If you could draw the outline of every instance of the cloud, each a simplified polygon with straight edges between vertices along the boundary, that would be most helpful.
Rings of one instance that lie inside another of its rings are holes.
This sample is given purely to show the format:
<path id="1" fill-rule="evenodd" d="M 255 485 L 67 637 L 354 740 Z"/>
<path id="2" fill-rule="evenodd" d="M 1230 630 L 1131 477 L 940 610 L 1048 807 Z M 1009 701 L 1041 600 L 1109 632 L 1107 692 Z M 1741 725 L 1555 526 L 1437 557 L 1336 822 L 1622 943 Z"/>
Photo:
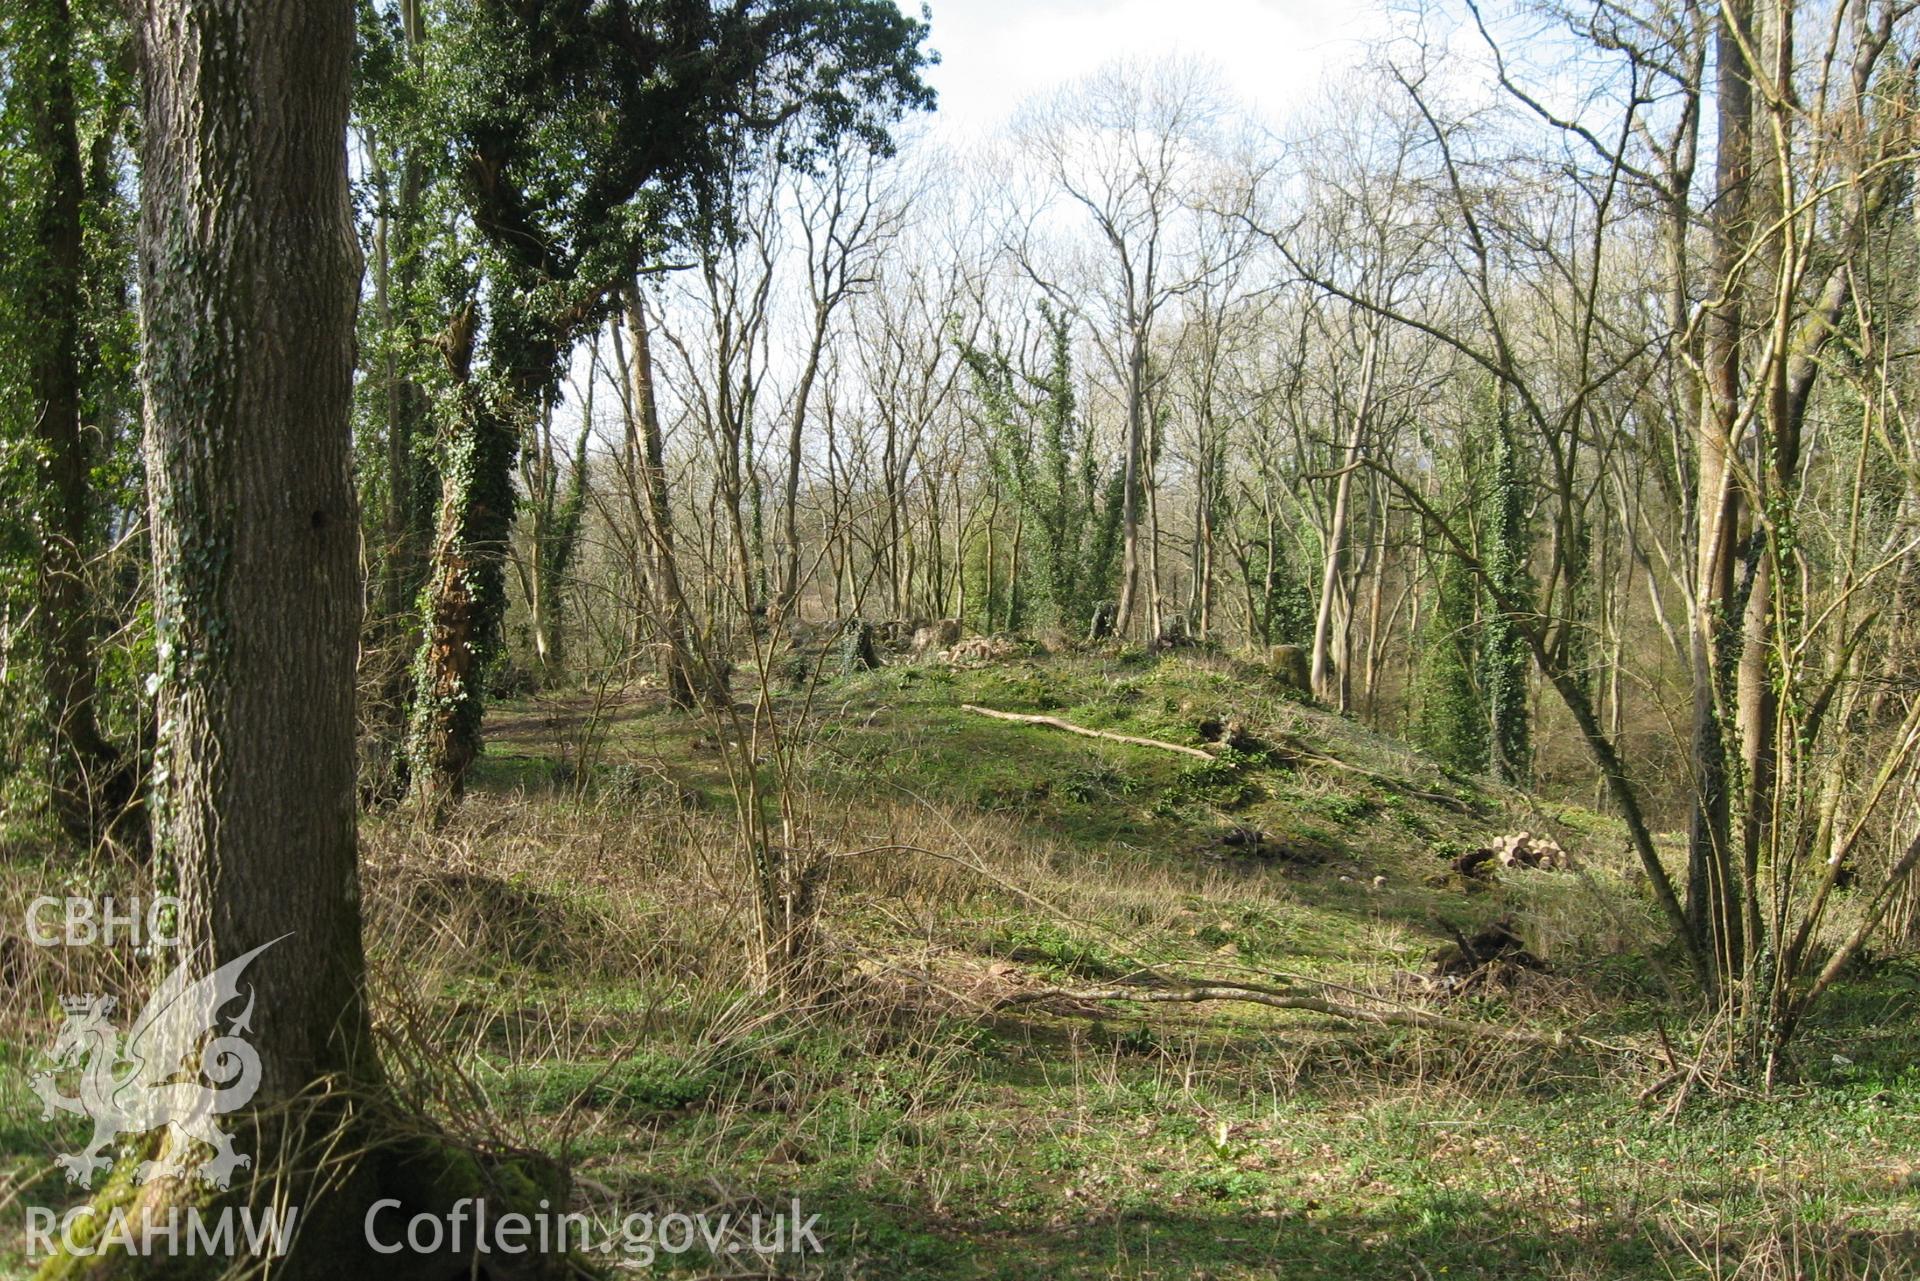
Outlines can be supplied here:
<path id="1" fill-rule="evenodd" d="M 933 46 L 943 56 L 931 79 L 942 95 L 938 129 L 960 138 L 990 133 L 1026 99 L 1067 84 L 1116 59 L 1152 59 L 1174 54 L 1197 57 L 1218 67 L 1226 89 L 1264 119 L 1279 120 L 1306 99 L 1329 77 L 1361 61 L 1367 40 L 1385 28 L 1385 12 L 1374 5 L 1325 0 L 933 0 Z M 910 12 L 919 9 L 915 0 L 903 0 Z"/>

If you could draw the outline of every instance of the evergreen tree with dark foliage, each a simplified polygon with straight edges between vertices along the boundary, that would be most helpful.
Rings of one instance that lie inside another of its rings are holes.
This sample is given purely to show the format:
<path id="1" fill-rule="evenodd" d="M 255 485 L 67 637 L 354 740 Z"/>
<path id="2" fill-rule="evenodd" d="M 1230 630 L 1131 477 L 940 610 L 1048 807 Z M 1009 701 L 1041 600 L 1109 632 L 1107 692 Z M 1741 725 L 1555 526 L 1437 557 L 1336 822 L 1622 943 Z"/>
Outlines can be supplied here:
<path id="1" fill-rule="evenodd" d="M 446 3 L 429 55 L 432 92 L 420 103 L 446 139 L 446 165 L 474 229 L 475 288 L 452 311 L 441 345 L 451 376 L 440 425 L 442 493 L 426 587 L 409 746 L 414 792 L 428 816 L 444 816 L 480 749 L 485 673 L 499 647 L 505 603 L 505 555 L 516 502 L 513 463 L 526 426 L 555 393 L 574 342 L 611 315 L 632 275 L 672 245 L 729 233 L 726 177 L 766 148 L 795 165 L 809 163 L 849 136 L 879 151 L 891 146 L 889 127 L 904 111 L 932 106 L 933 95 L 921 79 L 927 27 L 886 0 L 764 0 L 720 6 L 653 0 L 610 5 L 587 0 L 510 4 L 497 0 Z"/>

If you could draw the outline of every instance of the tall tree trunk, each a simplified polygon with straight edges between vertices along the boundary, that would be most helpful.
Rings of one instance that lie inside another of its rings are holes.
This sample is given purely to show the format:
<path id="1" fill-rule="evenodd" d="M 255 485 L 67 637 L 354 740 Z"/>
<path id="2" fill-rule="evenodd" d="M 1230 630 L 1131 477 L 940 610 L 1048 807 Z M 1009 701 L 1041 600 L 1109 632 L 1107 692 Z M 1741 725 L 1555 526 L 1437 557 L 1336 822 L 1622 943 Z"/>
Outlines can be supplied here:
<path id="1" fill-rule="evenodd" d="M 623 443 L 624 495 L 632 539 L 625 546 L 628 563 L 628 612 L 623 662 L 629 666 L 639 661 L 650 645 L 650 627 L 658 623 L 660 594 L 651 569 L 652 540 L 648 525 L 648 498 L 645 480 L 645 451 L 628 341 L 622 337 L 622 329 L 630 322 L 625 310 L 638 302 L 631 294 L 623 298 L 622 312 L 608 325 L 623 412 Z"/>
<path id="2" fill-rule="evenodd" d="M 1146 602 L 1147 636 L 1151 641 L 1164 633 L 1161 602 L 1159 493 L 1157 483 L 1157 466 L 1161 431 L 1158 415 L 1149 411 L 1148 438 L 1143 460 L 1141 480 L 1147 511 L 1147 548 L 1144 567 Z"/>
<path id="3" fill-rule="evenodd" d="M 795 394 L 795 402 L 790 422 L 784 483 L 782 527 L 783 551 L 779 586 L 774 610 L 797 621 L 802 557 L 800 546 L 799 503 L 805 427 L 809 406 L 828 332 L 829 306 L 817 302 L 808 353 Z"/>
<path id="4" fill-rule="evenodd" d="M 53 813 L 71 837 L 91 844 L 134 798 L 134 764 L 106 740 L 99 725 L 94 647 L 96 620 L 86 581 L 87 564 L 98 546 L 96 505 L 89 491 L 98 435 L 84 419 L 83 316 L 85 167 L 79 137 L 74 80 L 75 24 L 66 0 L 37 0 L 19 17 L 22 56 L 12 61 L 16 92 L 27 98 L 28 148 L 41 170 L 29 208 L 34 260 L 14 266 L 25 278 L 24 312 L 31 329 L 18 337 L 28 348 L 34 439 L 40 455 L 35 522 L 38 541 L 36 618 L 44 695 L 51 736 L 50 784 Z"/>
<path id="5" fill-rule="evenodd" d="M 1123 470 L 1121 578 L 1115 625 L 1116 630 L 1121 636 L 1129 635 L 1141 569 L 1139 541 L 1141 479 L 1146 431 L 1145 385 L 1146 379 L 1146 338 L 1137 326 L 1131 336 L 1127 375 L 1127 439 Z"/>
<path id="6" fill-rule="evenodd" d="M 982 630 L 990 633 L 995 629 L 996 587 L 996 525 L 999 508 L 998 487 L 990 482 L 989 489 L 991 504 L 985 526 L 985 570 L 982 613 L 983 621 Z"/>
<path id="7" fill-rule="evenodd" d="M 957 472 L 953 483 L 954 499 L 954 537 L 951 560 L 951 574 L 954 585 L 952 611 L 949 616 L 964 620 L 966 613 L 965 533 L 966 528 L 964 486 Z"/>
<path id="8" fill-rule="evenodd" d="M 1492 606 L 1482 626 L 1482 682 L 1488 709 L 1492 765 L 1502 781 L 1525 787 L 1531 776 L 1532 753 L 1530 672 L 1542 652 L 1559 678 L 1581 691 L 1589 708 L 1591 701 L 1580 674 L 1563 666 L 1542 629 L 1539 646 L 1526 633 L 1518 606 L 1533 612 L 1533 586 L 1528 567 L 1529 542 L 1525 526 L 1526 484 L 1519 471 L 1518 446 L 1506 403 L 1507 385 L 1497 382 L 1491 389 L 1493 476 L 1486 499 L 1484 542 Z"/>
<path id="9" fill-rule="evenodd" d="M 549 612 L 555 594 L 548 573 L 548 549 L 557 512 L 557 465 L 553 449 L 553 399 L 547 399 L 534 425 L 531 451 L 522 451 L 522 479 L 526 492 L 531 548 L 528 557 L 514 556 L 528 610 L 528 623 L 542 686 L 551 687 L 557 683 L 553 649 L 553 621 Z"/>
<path id="10" fill-rule="evenodd" d="M 385 546 L 381 572 L 381 612 L 396 620 L 406 607 L 401 563 L 408 525 L 407 501 L 410 496 L 409 471 L 410 448 L 403 411 L 405 396 L 395 351 L 396 328 L 393 305 L 392 273 L 393 202 L 390 197 L 391 182 L 378 135 L 368 125 L 366 147 L 371 162 L 371 177 L 378 203 L 372 239 L 375 318 L 383 339 L 379 370 L 386 434 L 387 489 L 383 523 Z"/>
<path id="11" fill-rule="evenodd" d="M 427 163 L 418 148 L 375 135 L 363 121 L 379 204 L 373 247 L 374 307 L 381 338 L 379 375 L 385 430 L 386 492 L 376 594 L 377 611 L 362 660 L 375 659 L 379 675 L 372 704 L 361 708 L 363 727 L 378 742 L 386 769 L 384 777 L 363 777 L 363 786 L 373 783 L 381 800 L 399 797 L 408 787 L 407 738 L 415 691 L 412 657 L 419 648 L 422 619 L 415 602 L 425 579 L 439 478 L 419 445 L 431 436 L 431 400 L 403 353 L 422 346 L 418 288 L 425 256 L 424 243 L 432 234 L 423 197 Z M 400 11 L 404 55 L 417 72 L 423 62 L 424 29 L 417 0 L 402 0 Z"/>
<path id="12" fill-rule="evenodd" d="M 1369 557 L 1368 614 L 1362 694 L 1365 721 L 1378 728 L 1376 719 L 1378 678 L 1390 620 L 1382 619 L 1383 599 L 1391 532 L 1391 509 L 1384 500 L 1379 503 L 1379 536 Z"/>
<path id="13" fill-rule="evenodd" d="M 425 591 L 426 608 L 409 737 L 410 773 L 415 802 L 428 822 L 442 822 L 463 792 L 466 772 L 481 750 L 486 668 L 496 650 L 505 597 L 504 569 L 514 501 L 512 471 L 519 430 L 469 374 L 474 322 L 470 306 L 451 327 L 448 347 L 457 383 L 449 405 L 451 424 L 442 464 L 442 493 Z"/>
<path id="14" fill-rule="evenodd" d="M 154 560 L 159 735 L 154 793 L 156 855 L 174 870 L 180 902 L 177 960 L 191 976 L 239 963 L 239 992 L 209 1010 L 251 1053 L 227 1050 L 220 1063 L 257 1056 L 257 1085 L 227 1122 L 246 1149 L 210 1154 L 164 1127 L 134 1152 L 218 1178 L 244 1153 L 254 1174 L 217 1199 L 261 1210 L 270 1200 L 297 1236 L 272 1273 L 289 1281 L 422 1275 L 419 1255 L 398 1264 L 372 1252 L 365 1213 L 395 1191 L 428 1213 L 452 1208 L 462 1180 L 452 1156 L 417 1119 L 393 1129 L 367 1013 L 356 843 L 354 672 L 362 599 L 359 516 L 351 471 L 351 406 L 359 255 L 350 210 L 345 141 L 355 26 L 350 0 L 143 0 L 136 17 L 144 69 L 140 294 L 144 337 L 145 438 Z M 194 1177 L 147 1179 L 135 1168 L 132 1203 L 118 1180 L 101 1195 L 132 1222 L 172 1222 L 183 1202 L 203 1208 L 210 1197 Z M 181 1065 L 198 1047 L 167 1034 L 201 1032 L 163 1020 L 159 1061 Z M 449 1250 L 438 1274 L 467 1275 L 479 1264 L 471 1251 Z M 89 1264 L 53 1257 L 45 1274 L 82 1275 Z M 92 1261 L 102 1275 L 127 1271 L 104 1251 Z"/>
<path id="15" fill-rule="evenodd" d="M 1270 646 L 1274 643 L 1273 632 L 1273 601 L 1279 567 L 1278 539 L 1278 513 L 1273 494 L 1273 478 L 1270 469 L 1262 466 L 1262 495 L 1265 542 L 1261 584 L 1260 625 L 1260 638 L 1263 646 Z"/>
<path id="16" fill-rule="evenodd" d="M 766 556 L 765 505 L 764 490 L 758 461 L 753 412 L 753 396 L 742 396 L 742 471 L 750 520 L 750 534 L 739 539 L 742 553 L 742 602 L 747 611 L 746 623 L 751 632 L 766 615 L 769 592 L 769 574 Z"/>
<path id="17" fill-rule="evenodd" d="M 155 840 L 178 874 L 183 954 L 202 973 L 270 943 L 245 972 L 257 1000 L 249 1038 L 263 1065 L 255 1108 L 288 1102 L 329 1075 L 365 1080 L 375 1073 L 365 1009 L 355 827 L 354 666 L 361 600 L 356 498 L 350 475 L 350 405 L 359 260 L 348 199 L 345 139 L 355 14 L 347 0 L 284 6 L 264 0 L 145 0 L 138 17 L 145 76 L 141 298 L 159 668 Z"/>
<path id="18" fill-rule="evenodd" d="M 891 612 L 896 617 L 907 617 L 912 613 L 908 597 L 909 583 L 903 569 L 903 547 L 908 534 L 902 523 L 903 488 L 898 459 L 899 449 L 897 415 L 884 409 L 883 455 L 882 459 L 885 509 L 884 520 L 887 532 L 886 555 Z"/>
<path id="19" fill-rule="evenodd" d="M 1316 615 L 1310 662 L 1311 683 L 1315 696 L 1326 702 L 1341 702 L 1341 682 L 1330 661 L 1330 648 L 1334 630 L 1334 610 L 1343 579 L 1354 474 L 1360 463 L 1375 381 L 1377 330 L 1369 333 L 1363 356 L 1363 375 L 1360 397 L 1336 482 L 1334 505 L 1327 532 L 1321 588 Z"/>
<path id="20" fill-rule="evenodd" d="M 1779 713 L 1772 661 L 1775 630 L 1776 538 L 1761 537 L 1758 519 L 1748 559 L 1750 576 L 1739 633 L 1734 705 L 1742 766 L 1738 860 L 1727 858 L 1738 870 L 1740 937 L 1749 945 L 1738 954 L 1742 963 L 1761 959 L 1754 953 L 1764 934 L 1758 886 L 1763 849 L 1770 833 L 1778 757 L 1774 742 Z M 1753 265 L 1756 299 L 1765 301 L 1769 315 L 1754 318 L 1772 332 L 1768 358 L 1756 377 L 1764 384 L 1764 408 L 1756 417 L 1756 463 L 1750 472 L 1750 503 L 1755 513 L 1778 512 L 1791 503 L 1798 465 L 1799 423 L 1792 410 L 1787 378 L 1788 354 L 1796 337 L 1792 317 L 1797 227 L 1781 207 L 1779 156 L 1774 145 L 1755 146 L 1746 212 L 1748 225 L 1755 230 Z M 1793 65 L 1792 0 L 1770 0 L 1754 30 L 1751 49 L 1774 84 L 1790 84 Z M 1781 138 L 1791 130 L 1785 103 L 1768 99 L 1761 138 Z M 1760 1033 L 1759 1019 L 1749 1019 L 1749 1032 Z"/>
<path id="21" fill-rule="evenodd" d="M 1742 45 L 1749 27 L 1750 0 L 1729 0 L 1722 6 L 1716 40 L 1718 67 L 1718 128 L 1710 287 L 1721 299 L 1706 315 L 1703 390 L 1697 446 L 1695 606 L 1690 639 L 1693 696 L 1692 749 L 1696 796 L 1690 834 L 1687 885 L 1687 920 L 1697 942 L 1710 947 L 1722 975 L 1736 973 L 1736 899 L 1730 843 L 1730 804 L 1724 721 L 1730 687 L 1731 638 L 1739 610 L 1734 587 L 1741 512 L 1732 456 L 1740 390 L 1741 274 L 1748 243 L 1746 208 L 1751 156 L 1751 84 Z"/>
<path id="22" fill-rule="evenodd" d="M 1205 573 L 1203 567 L 1206 544 L 1207 475 L 1203 447 L 1195 466 L 1193 514 L 1189 558 L 1189 576 L 1186 613 L 1189 622 L 1201 635 L 1200 621 Z"/>
<path id="23" fill-rule="evenodd" d="M 714 682 L 695 679 L 696 663 L 688 642 L 690 612 L 683 590 L 674 549 L 671 508 L 666 487 L 663 437 L 655 395 L 650 340 L 643 301 L 637 283 L 630 287 L 627 305 L 632 412 L 635 423 L 630 425 L 630 441 L 635 440 L 631 427 L 637 424 L 639 449 L 635 450 L 636 483 L 644 498 L 642 538 L 647 547 L 651 581 L 659 596 L 657 607 L 665 644 L 661 668 L 671 698 L 678 707 L 694 707 L 699 690 L 711 689 Z"/>
<path id="24" fill-rule="evenodd" d="M 597 333 L 590 345 L 588 377 L 582 398 L 580 427 L 570 451 L 564 485 L 553 430 L 554 397 L 549 397 L 537 427 L 535 456 L 523 470 L 532 506 L 531 552 L 520 564 L 542 684 L 549 689 L 564 685 L 567 674 L 567 587 L 579 546 L 586 508 L 595 385 L 599 370 Z"/>

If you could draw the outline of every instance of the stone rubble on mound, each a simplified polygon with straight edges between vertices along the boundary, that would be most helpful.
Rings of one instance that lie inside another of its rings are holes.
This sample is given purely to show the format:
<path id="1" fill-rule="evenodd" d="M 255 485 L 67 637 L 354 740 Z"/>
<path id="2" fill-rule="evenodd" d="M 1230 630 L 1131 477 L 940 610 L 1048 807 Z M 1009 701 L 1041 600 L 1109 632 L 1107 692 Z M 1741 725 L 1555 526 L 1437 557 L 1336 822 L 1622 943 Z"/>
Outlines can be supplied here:
<path id="1" fill-rule="evenodd" d="M 951 664 L 958 664 L 978 662 L 996 662 L 1021 653 L 1021 646 L 1016 640 L 1003 636 L 976 636 L 954 644 L 940 655 L 942 660 Z"/>
<path id="2" fill-rule="evenodd" d="M 910 653 L 913 661 L 921 661 L 938 652 L 949 649 L 960 641 L 963 629 L 960 620 L 955 618 L 944 618 L 917 626 L 910 639 Z"/>

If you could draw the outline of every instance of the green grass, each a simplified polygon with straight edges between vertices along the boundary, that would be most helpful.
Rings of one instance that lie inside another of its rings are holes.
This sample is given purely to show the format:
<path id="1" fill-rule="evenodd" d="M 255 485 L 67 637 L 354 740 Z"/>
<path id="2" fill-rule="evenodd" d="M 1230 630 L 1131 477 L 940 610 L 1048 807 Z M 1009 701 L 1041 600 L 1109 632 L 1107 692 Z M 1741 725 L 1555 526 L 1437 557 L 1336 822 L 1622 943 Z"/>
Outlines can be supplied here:
<path id="1" fill-rule="evenodd" d="M 1592 1085 L 1524 1092 L 1490 1101 L 1284 1083 L 1228 1054 L 1243 1038 L 1225 1027 L 1173 1052 L 1183 1064 L 1174 1072 L 1166 1042 L 1189 1032 L 1096 1029 L 1061 1043 L 1011 1032 L 972 1047 L 972 1091 L 931 1098 L 915 1090 L 915 1059 L 871 1060 L 815 1098 L 798 1120 L 680 1115 L 655 1129 L 648 1163 L 626 1169 L 610 1147 L 595 1177 L 624 1177 L 654 1196 L 711 1176 L 714 1151 L 732 1152 L 733 1176 L 770 1199 L 789 1193 L 824 1216 L 830 1252 L 885 1260 L 876 1276 L 1017 1278 L 1061 1276 L 1374 1277 L 1420 1271 L 1463 1277 L 1657 1276 L 1690 1271 L 1686 1250 L 1719 1239 L 1724 1248 L 1800 1232 L 1826 1250 L 1869 1252 L 1875 1234 L 1913 1229 L 1912 1203 L 1890 1172 L 1914 1136 L 1912 1115 L 1845 1095 L 1758 1107 L 1700 1105 L 1671 1125 Z"/>
<path id="2" fill-rule="evenodd" d="M 1533 1049 L 1240 1005 L 1107 1005 L 1071 1013 L 992 1005 L 992 997 L 1041 984 L 1105 984 L 1142 971 L 1279 984 L 1306 978 L 1386 992 L 1448 935 L 1510 914 L 1552 975 L 1446 1005 L 1453 1016 L 1556 1028 L 1650 1048 L 1685 1024 L 1661 986 L 1655 912 L 1627 875 L 1617 823 L 1571 806 L 1536 807 L 1481 780 L 1453 778 L 1392 740 L 1301 703 L 1244 664 L 1135 656 L 1009 663 L 980 669 L 892 668 L 822 685 L 796 755 L 810 841 L 838 850 L 816 946 L 832 978 L 812 1000 L 784 1009 L 750 995 L 743 966 L 744 888 L 714 728 L 647 697 L 624 701 L 583 763 L 577 699 L 502 706 L 465 815 L 443 844 L 415 845 L 384 821 L 369 824 L 378 921 L 408 901 L 456 902 L 444 938 L 376 932 L 374 967 L 407 996 L 410 1022 L 485 1100 L 453 1121 L 490 1127 L 504 1143 L 564 1152 L 581 1179 L 627 1209 L 800 1205 L 822 1216 L 825 1258 L 782 1260 L 788 1276 L 881 1278 L 1626 1278 L 1910 1275 L 1920 1211 L 1912 1164 L 1920 1150 L 1920 968 L 1893 957 L 1849 977 L 1804 1036 L 1793 1074 L 1770 1100 L 1698 1089 L 1673 1119 L 1636 1098 L 1655 1068 L 1614 1054 Z M 1480 893 L 1436 876 L 1449 856 L 1500 832 L 1546 825 L 1582 860 L 1580 874 L 1514 872 Z M 1220 762 L 981 718 L 960 704 L 1054 715 L 1080 725 L 1196 745 L 1203 721 L 1233 719 L 1259 743 Z M 62 1135 L 20 1115 L 17 1088 L 0 1111 L 8 1171 L 28 1176 Z M 1216 838 L 1236 826 L 1319 856 L 1297 865 L 1230 856 Z M 665 1275 L 707 1275 L 714 1263 L 700 1252 L 653 1263 Z"/>

